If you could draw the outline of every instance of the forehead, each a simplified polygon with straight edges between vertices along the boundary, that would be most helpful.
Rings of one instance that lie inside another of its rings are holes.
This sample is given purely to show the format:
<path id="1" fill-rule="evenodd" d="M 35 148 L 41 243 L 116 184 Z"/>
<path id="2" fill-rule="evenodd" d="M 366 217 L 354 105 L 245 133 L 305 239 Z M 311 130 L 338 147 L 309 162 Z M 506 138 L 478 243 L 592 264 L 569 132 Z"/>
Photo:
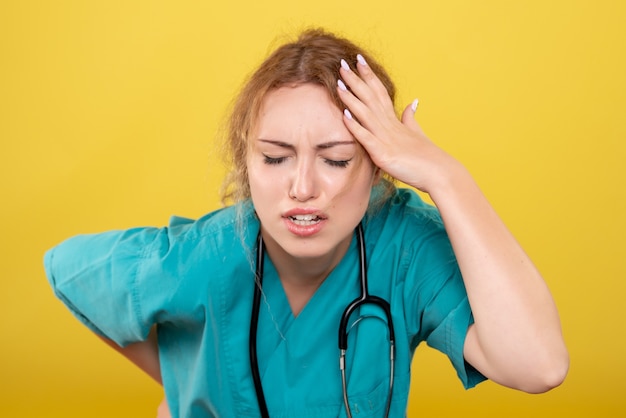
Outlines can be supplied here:
<path id="1" fill-rule="evenodd" d="M 335 105 L 324 87 L 313 84 L 302 84 L 294 86 L 285 86 L 269 91 L 262 101 L 254 130 L 257 138 L 266 136 L 281 135 L 289 136 L 307 134 L 323 136 L 327 139 L 352 139 L 351 135 L 343 123 L 342 111 Z"/>

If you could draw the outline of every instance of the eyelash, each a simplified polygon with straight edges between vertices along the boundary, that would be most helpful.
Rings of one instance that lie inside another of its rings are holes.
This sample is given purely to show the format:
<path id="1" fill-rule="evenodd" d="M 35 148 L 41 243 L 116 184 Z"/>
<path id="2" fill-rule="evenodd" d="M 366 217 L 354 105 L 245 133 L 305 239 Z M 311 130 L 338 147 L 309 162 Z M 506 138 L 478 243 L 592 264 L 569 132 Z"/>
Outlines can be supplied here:
<path id="1" fill-rule="evenodd" d="M 264 163 L 270 165 L 274 165 L 282 163 L 286 158 L 287 157 L 280 157 L 274 158 L 264 155 Z"/>
<path id="2" fill-rule="evenodd" d="M 346 168 L 351 160 L 352 159 L 346 160 L 342 160 L 336 161 L 338 160 L 333 160 L 325 159 L 324 161 L 331 166 L 333 167 Z"/>
<path id="3" fill-rule="evenodd" d="M 343 168 L 347 167 L 352 159 L 346 160 L 336 160 L 324 159 L 324 162 L 333 167 Z M 264 163 L 270 165 L 276 165 L 281 163 L 285 161 L 286 157 L 270 157 L 264 154 Z"/>

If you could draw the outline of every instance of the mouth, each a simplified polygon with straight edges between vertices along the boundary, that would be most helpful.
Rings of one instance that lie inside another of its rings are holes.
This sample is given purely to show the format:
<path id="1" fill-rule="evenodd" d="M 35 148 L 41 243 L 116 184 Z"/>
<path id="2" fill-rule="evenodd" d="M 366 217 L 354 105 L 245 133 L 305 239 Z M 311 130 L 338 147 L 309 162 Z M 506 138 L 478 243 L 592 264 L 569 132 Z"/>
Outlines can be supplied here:
<path id="1" fill-rule="evenodd" d="M 282 214 L 287 230 L 293 234 L 300 237 L 310 237 L 320 232 L 326 224 L 327 218 L 319 209 L 313 208 L 296 208 Z"/>

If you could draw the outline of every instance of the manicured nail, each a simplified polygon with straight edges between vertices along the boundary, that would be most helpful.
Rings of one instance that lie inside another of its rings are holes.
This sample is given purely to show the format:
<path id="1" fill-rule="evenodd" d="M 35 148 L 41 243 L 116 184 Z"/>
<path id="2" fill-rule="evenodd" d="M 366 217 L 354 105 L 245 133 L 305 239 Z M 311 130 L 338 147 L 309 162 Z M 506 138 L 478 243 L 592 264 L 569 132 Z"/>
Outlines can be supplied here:
<path id="1" fill-rule="evenodd" d="M 344 70 L 349 71 L 350 71 L 350 68 L 347 62 L 343 59 L 341 59 L 340 64 L 341 62 L 341 66 Z"/>
<path id="2" fill-rule="evenodd" d="M 350 111 L 347 108 L 343 110 L 345 111 L 343 112 L 346 117 L 346 118 L 351 119 L 352 119 L 352 115 Z"/>
<path id="3" fill-rule="evenodd" d="M 339 88 L 344 91 L 347 91 L 347 88 L 343 81 L 340 79 L 338 79 L 337 83 Z"/>
<path id="4" fill-rule="evenodd" d="M 415 113 L 417 109 L 418 105 L 419 102 L 417 98 L 412 102 L 411 107 L 412 111 Z"/>
<path id="5" fill-rule="evenodd" d="M 367 64 L 365 60 L 361 54 L 358 54 L 357 56 L 357 60 L 361 65 L 366 66 Z"/>

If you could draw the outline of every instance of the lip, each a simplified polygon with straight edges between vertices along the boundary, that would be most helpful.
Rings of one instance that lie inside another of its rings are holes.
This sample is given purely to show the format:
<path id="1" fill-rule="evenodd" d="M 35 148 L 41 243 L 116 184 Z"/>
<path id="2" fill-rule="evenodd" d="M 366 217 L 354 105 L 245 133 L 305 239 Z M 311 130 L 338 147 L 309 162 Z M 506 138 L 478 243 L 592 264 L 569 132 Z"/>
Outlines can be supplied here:
<path id="1" fill-rule="evenodd" d="M 327 217 L 323 214 L 321 210 L 314 208 L 293 208 L 283 213 L 282 217 L 291 217 L 299 215 L 313 215 L 318 217 L 322 219 L 326 219 Z"/>
<path id="2" fill-rule="evenodd" d="M 297 236 L 302 237 L 309 237 L 321 232 L 327 221 L 327 217 L 319 209 L 313 208 L 293 208 L 283 213 L 282 217 L 288 231 Z M 318 217 L 320 221 L 311 225 L 297 225 L 291 218 L 298 215 L 312 215 Z"/>

